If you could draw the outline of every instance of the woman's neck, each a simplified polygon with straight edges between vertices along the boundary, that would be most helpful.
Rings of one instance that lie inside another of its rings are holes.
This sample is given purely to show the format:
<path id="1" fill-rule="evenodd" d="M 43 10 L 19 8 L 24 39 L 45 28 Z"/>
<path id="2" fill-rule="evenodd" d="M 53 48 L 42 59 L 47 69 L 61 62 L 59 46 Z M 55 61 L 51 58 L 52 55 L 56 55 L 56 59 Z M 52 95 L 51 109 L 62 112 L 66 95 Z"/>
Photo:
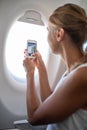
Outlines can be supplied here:
<path id="1" fill-rule="evenodd" d="M 67 68 L 67 72 L 69 72 L 79 64 L 81 64 L 82 61 L 81 60 L 84 55 L 83 54 L 81 50 L 75 46 L 73 46 L 73 45 L 69 47 L 70 46 L 65 45 L 67 46 L 63 47 L 63 50 L 62 57 L 65 63 Z"/>

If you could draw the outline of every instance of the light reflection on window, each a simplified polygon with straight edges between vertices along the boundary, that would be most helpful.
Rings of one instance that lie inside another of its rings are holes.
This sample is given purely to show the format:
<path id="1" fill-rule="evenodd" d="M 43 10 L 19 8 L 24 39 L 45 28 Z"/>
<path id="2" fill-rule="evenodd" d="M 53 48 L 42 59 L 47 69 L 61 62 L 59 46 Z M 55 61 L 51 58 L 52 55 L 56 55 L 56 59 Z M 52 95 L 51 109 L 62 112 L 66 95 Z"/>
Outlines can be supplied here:
<path id="1" fill-rule="evenodd" d="M 86 54 L 87 52 L 87 40 L 83 45 L 83 50 Z"/>
<path id="2" fill-rule="evenodd" d="M 47 31 L 45 27 L 43 26 L 34 25 L 34 24 L 25 23 L 17 21 L 13 24 L 13 25 L 9 32 L 7 39 L 6 46 L 5 56 L 6 60 L 6 64 L 9 71 L 12 76 L 13 74 L 14 79 L 18 80 L 19 81 L 23 81 L 24 83 L 25 79 L 25 72 L 23 66 L 24 52 L 25 47 L 26 49 L 27 41 L 28 39 L 37 40 L 37 48 L 38 50 L 41 54 L 45 63 L 46 63 L 47 59 L 48 50 L 47 35 Z"/>

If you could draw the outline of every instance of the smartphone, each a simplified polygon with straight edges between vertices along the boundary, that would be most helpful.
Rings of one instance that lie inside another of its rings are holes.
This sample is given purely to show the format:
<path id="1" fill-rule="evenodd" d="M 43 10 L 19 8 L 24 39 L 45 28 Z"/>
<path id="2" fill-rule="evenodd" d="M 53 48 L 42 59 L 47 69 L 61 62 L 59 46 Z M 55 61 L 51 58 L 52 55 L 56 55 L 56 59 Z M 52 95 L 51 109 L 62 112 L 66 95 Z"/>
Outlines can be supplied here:
<path id="1" fill-rule="evenodd" d="M 32 55 L 36 52 L 37 48 L 37 41 L 35 40 L 27 40 L 27 48 L 28 56 L 33 58 L 34 56 Z"/>

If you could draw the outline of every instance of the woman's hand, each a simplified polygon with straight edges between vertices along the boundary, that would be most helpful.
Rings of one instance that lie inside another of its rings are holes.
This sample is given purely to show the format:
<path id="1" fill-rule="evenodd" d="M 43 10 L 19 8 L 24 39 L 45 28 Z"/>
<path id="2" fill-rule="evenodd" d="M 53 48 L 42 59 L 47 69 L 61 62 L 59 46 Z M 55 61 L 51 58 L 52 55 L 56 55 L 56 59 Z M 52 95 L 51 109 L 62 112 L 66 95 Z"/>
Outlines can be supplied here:
<path id="1" fill-rule="evenodd" d="M 25 58 L 23 62 L 23 65 L 27 73 L 28 71 L 29 74 L 34 73 L 35 67 L 36 66 L 39 72 L 43 73 L 44 71 L 46 74 L 46 68 L 41 56 L 39 52 L 38 51 L 34 54 L 34 58 L 30 58 L 29 59 L 28 54 L 26 49 L 24 53 L 25 53 L 25 57 L 24 55 Z"/>
<path id="2" fill-rule="evenodd" d="M 35 53 L 36 58 L 35 61 L 34 61 L 37 68 L 39 72 L 42 71 L 46 71 L 46 68 L 44 63 L 42 57 L 38 51 Z"/>
<path id="3" fill-rule="evenodd" d="M 25 70 L 29 75 L 34 74 L 35 66 L 35 61 L 34 60 L 36 59 L 30 58 L 28 56 L 27 50 L 25 50 L 24 54 L 25 52 L 25 57 L 24 55 L 25 58 L 23 62 L 23 67 L 24 65 Z"/>

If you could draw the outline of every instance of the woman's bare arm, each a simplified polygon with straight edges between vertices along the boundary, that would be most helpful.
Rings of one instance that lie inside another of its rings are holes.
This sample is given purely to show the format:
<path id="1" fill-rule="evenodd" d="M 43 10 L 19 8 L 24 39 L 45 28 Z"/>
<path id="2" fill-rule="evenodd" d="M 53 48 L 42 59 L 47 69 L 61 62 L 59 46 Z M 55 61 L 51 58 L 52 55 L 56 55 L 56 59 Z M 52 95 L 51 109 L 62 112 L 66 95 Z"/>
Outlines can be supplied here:
<path id="1" fill-rule="evenodd" d="M 74 72 L 74 71 L 69 74 L 63 79 L 60 82 L 57 86 L 57 87 L 53 93 L 52 94 L 48 93 L 51 92 L 50 85 L 49 87 L 47 76 L 46 78 L 46 72 L 44 65 L 42 61 L 40 61 L 39 57 L 37 57 L 38 65 L 36 62 L 34 63 L 31 59 L 27 58 L 24 60 L 24 64 L 26 68 L 27 74 L 27 109 L 28 113 L 29 121 L 31 124 L 38 124 L 36 125 L 45 124 L 59 122 L 65 119 L 74 112 L 79 109 L 86 104 L 87 104 L 87 67 L 84 67 L 79 69 Z M 35 64 L 38 68 L 39 74 L 40 74 L 40 78 L 43 78 L 44 76 L 44 80 L 41 81 L 41 84 L 43 87 L 44 90 L 44 82 L 46 83 L 48 91 L 46 95 L 47 95 L 47 98 L 42 102 L 44 103 L 40 103 L 38 96 L 35 89 L 34 76 Z M 43 68 L 42 70 L 40 69 Z M 45 73 L 43 73 L 44 71 Z M 42 68 L 39 68 L 40 67 Z"/>
<path id="2" fill-rule="evenodd" d="M 32 118 L 30 119 L 30 123 L 33 124 L 37 125 L 44 124 L 59 122 L 65 119 L 69 116 L 74 112 L 80 108 L 86 103 L 87 103 L 87 79 L 84 79 L 84 73 L 81 69 L 80 71 L 72 73 L 70 75 L 63 79 L 63 81 L 59 84 L 57 89 L 41 104 L 38 104 L 36 109 L 34 110 L 32 114 Z M 28 105 L 30 104 L 28 100 Z M 28 111 L 30 114 L 29 108 Z M 31 104 L 32 106 L 32 101 Z M 86 70 L 87 72 L 87 69 Z M 32 97 L 33 99 L 33 96 Z"/>
<path id="3" fill-rule="evenodd" d="M 40 90 L 40 94 L 42 102 L 43 101 L 51 94 L 52 94 L 52 91 L 49 84 L 48 77 L 45 65 L 40 54 L 38 53 L 36 53 L 37 61 L 38 62 L 37 65 L 38 70 L 39 74 Z"/>

